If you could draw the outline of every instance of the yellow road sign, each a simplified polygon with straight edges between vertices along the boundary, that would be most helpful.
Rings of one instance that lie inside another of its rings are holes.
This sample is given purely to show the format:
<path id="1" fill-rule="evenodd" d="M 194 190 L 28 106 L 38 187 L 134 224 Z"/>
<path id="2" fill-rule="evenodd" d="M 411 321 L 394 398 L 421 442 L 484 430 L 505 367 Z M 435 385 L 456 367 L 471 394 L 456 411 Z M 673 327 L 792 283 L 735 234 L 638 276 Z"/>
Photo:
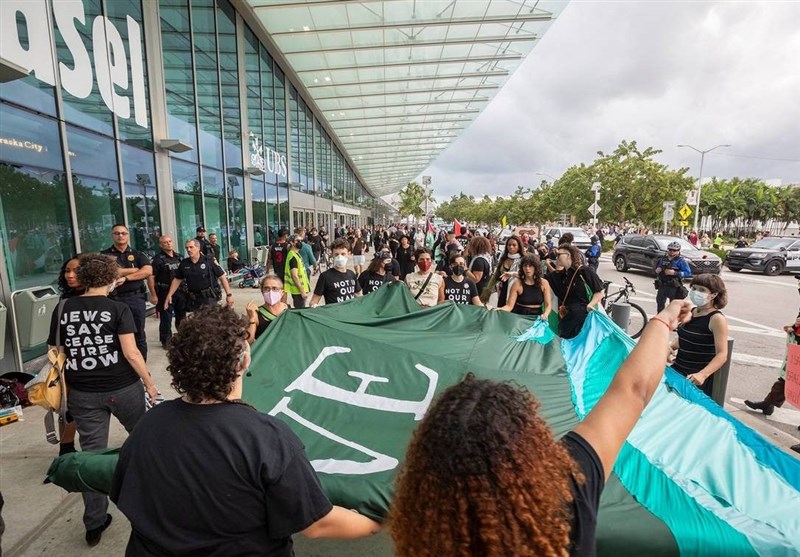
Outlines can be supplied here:
<path id="1" fill-rule="evenodd" d="M 678 212 L 682 219 L 686 219 L 692 214 L 692 210 L 688 205 L 684 205 Z"/>
<path id="2" fill-rule="evenodd" d="M 689 224 L 689 222 L 685 220 L 681 220 L 680 222 L 679 220 L 679 225 L 683 227 L 688 226 Z"/>

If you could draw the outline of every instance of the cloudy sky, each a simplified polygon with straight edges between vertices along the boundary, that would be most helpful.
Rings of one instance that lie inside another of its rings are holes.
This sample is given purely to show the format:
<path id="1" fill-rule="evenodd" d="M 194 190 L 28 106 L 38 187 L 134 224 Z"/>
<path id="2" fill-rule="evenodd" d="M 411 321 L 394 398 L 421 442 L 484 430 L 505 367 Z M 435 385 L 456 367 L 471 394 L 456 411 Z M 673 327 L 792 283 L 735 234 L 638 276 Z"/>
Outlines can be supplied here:
<path id="1" fill-rule="evenodd" d="M 422 175 L 432 175 L 435 198 L 442 200 L 461 191 L 474 195 L 511 193 L 518 185 L 531 186 L 541 182 L 540 171 L 557 177 L 571 165 L 594 160 L 597 150 L 610 151 L 623 139 L 636 140 L 640 147 L 650 146 L 664 150 L 657 160 L 676 168 L 686 166 L 696 177 L 701 155 L 675 145 L 688 144 L 704 150 L 719 144 L 732 144 L 706 156 L 704 176 L 776 178 L 786 183 L 800 183 L 800 1 L 751 1 L 747 2 L 657 1 L 622 2 L 573 0 L 482 114 Z"/>

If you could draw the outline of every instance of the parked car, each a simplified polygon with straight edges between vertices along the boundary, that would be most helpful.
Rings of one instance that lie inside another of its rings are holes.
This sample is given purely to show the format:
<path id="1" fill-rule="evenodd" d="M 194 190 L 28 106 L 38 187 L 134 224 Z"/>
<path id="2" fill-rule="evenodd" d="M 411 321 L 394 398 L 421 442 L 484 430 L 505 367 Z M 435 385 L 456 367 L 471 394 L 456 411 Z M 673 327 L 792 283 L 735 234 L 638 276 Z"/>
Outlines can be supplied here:
<path id="1" fill-rule="evenodd" d="M 745 248 L 735 248 L 728 252 L 725 263 L 731 271 L 738 272 L 744 269 L 760 272 L 772 276 L 791 271 L 800 272 L 800 238 L 784 237 L 767 237 Z"/>
<path id="2" fill-rule="evenodd" d="M 694 275 L 707 273 L 720 274 L 722 262 L 721 258 L 710 252 L 698 249 L 686 240 L 680 237 L 664 235 L 646 235 L 630 234 L 622 237 L 616 246 L 613 255 L 613 260 L 615 267 L 618 271 L 623 272 L 631 268 L 649 271 L 655 276 L 655 269 L 659 258 L 667 255 L 667 245 L 675 240 L 681 244 L 681 255 L 687 262 Z"/>
<path id="3" fill-rule="evenodd" d="M 589 236 L 582 228 L 576 227 L 553 227 L 545 230 L 541 237 L 540 241 L 545 241 L 544 239 L 546 235 L 551 235 L 553 239 L 554 244 L 557 245 L 561 236 L 565 233 L 569 232 L 573 234 L 575 238 L 574 245 L 581 250 L 587 250 L 591 245 L 591 241 Z"/>

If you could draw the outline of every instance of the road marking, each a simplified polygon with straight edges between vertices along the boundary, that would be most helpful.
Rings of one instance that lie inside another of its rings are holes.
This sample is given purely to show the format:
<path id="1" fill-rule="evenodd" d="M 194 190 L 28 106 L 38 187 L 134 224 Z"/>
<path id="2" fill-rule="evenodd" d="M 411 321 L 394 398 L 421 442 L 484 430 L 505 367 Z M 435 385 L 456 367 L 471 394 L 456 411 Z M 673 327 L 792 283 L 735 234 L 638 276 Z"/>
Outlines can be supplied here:
<path id="1" fill-rule="evenodd" d="M 778 408 L 776 407 L 772 415 L 766 417 L 766 420 L 773 421 L 789 425 L 796 425 L 800 424 L 800 411 L 788 409 L 789 408 Z M 729 401 L 741 405 L 751 413 L 764 415 L 760 412 L 751 410 L 745 405 L 743 399 L 735 398 L 730 398 Z"/>
<path id="2" fill-rule="evenodd" d="M 732 356 L 732 361 L 740 363 L 756 365 L 761 367 L 782 368 L 783 364 L 783 360 L 752 355 L 748 354 L 738 353 L 734 350 Z"/>
<path id="3" fill-rule="evenodd" d="M 748 334 L 767 336 L 777 338 L 784 338 L 785 334 L 784 333 L 757 328 L 744 327 L 733 325 L 729 325 L 729 330 L 736 331 Z"/>

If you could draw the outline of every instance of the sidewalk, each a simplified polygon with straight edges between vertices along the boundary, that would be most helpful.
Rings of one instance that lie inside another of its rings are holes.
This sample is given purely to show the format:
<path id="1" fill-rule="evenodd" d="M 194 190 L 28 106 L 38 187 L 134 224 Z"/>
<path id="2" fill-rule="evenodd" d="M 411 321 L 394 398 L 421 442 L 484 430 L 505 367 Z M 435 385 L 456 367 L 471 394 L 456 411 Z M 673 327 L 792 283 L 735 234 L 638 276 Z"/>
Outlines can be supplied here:
<path id="1" fill-rule="evenodd" d="M 3 517 L 6 523 L 6 531 L 2 540 L 2 555 L 7 557 L 36 556 L 56 553 L 63 557 L 81 557 L 90 555 L 108 557 L 123 556 L 131 528 L 124 516 L 110 503 L 109 511 L 115 519 L 95 550 L 85 545 L 82 518 L 83 506 L 80 494 L 69 494 L 55 486 L 41 484 L 53 458 L 57 457 L 58 447 L 47 443 L 44 438 L 43 409 L 30 407 L 24 410 L 24 421 L 0 428 L 0 489 L 5 499 Z M 298 557 L 360 557 L 390 557 L 392 552 L 388 534 L 384 532 L 372 538 L 356 541 L 307 540 L 301 536 L 295 536 L 295 550 Z M 147 334 L 149 341 L 148 366 L 159 388 L 168 400 L 178 395 L 172 390 L 166 368 L 166 354 L 158 344 L 158 321 L 152 317 L 147 319 Z M 726 410 L 773 442 L 795 456 L 788 448 L 796 439 L 776 429 L 754 414 L 726 404 Z M 235 310 L 243 312 L 247 301 L 261 301 L 259 290 L 234 288 Z M 121 445 L 126 436 L 124 428 L 112 418 L 109 447 Z"/>

